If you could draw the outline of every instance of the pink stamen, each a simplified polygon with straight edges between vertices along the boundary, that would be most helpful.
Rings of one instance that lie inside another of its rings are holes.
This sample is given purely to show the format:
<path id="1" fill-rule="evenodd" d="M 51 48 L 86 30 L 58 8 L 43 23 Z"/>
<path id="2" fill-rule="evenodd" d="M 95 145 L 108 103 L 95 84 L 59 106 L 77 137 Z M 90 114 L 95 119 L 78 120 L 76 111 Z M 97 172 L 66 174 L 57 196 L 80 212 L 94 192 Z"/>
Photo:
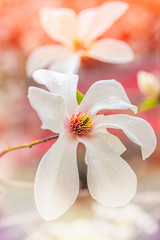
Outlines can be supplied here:
<path id="1" fill-rule="evenodd" d="M 85 113 L 80 112 L 77 114 L 73 114 L 70 120 L 70 126 L 74 134 L 80 135 L 85 134 L 89 132 L 90 132 L 90 131 L 92 127 L 92 120 L 89 115 L 88 115 Z"/>

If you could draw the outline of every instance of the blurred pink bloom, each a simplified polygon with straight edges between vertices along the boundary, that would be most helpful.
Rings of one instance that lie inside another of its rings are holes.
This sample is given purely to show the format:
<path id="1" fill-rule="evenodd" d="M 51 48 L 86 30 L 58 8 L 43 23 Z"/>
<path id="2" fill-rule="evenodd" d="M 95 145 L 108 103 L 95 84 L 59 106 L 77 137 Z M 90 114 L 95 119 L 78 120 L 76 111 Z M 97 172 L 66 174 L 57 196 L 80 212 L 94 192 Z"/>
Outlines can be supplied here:
<path id="1" fill-rule="evenodd" d="M 34 71 L 38 69 L 47 67 L 54 70 L 66 73 L 74 73 L 78 71 L 80 64 L 81 57 L 84 56 L 90 57 L 104 62 L 115 63 L 126 63 L 132 61 L 134 56 L 132 49 L 124 42 L 119 40 L 108 38 L 102 39 L 98 39 L 106 30 L 110 28 L 115 21 L 123 15 L 128 8 L 128 4 L 127 3 L 115 1 L 116 2 L 109 2 L 104 4 L 99 7 L 87 9 L 82 11 L 78 14 L 73 10 L 68 8 L 53 9 L 51 8 L 43 8 L 40 12 L 40 18 L 43 29 L 47 32 L 50 37 L 63 45 L 56 44 L 52 45 L 42 46 L 34 50 L 29 57 L 27 64 L 27 73 L 30 77 Z"/>
<path id="2" fill-rule="evenodd" d="M 108 128 L 112 128 L 121 129 L 131 141 L 141 146 L 143 159 L 147 158 L 154 151 L 156 144 L 156 138 L 153 130 L 149 124 L 143 119 L 124 114 L 108 115 L 96 115 L 98 111 L 105 109 L 130 109 L 134 112 L 137 112 L 137 107 L 131 104 L 121 84 L 114 80 L 103 80 L 95 82 L 89 89 L 78 106 L 76 96 L 78 80 L 78 75 L 64 74 L 46 70 L 38 70 L 33 75 L 35 81 L 46 86 L 50 92 L 34 87 L 29 87 L 29 100 L 32 106 L 37 112 L 42 122 L 42 128 L 50 130 L 59 134 L 59 138 L 56 142 L 43 157 L 39 165 L 35 181 L 35 198 L 36 206 L 41 216 L 46 220 L 50 220 L 55 219 L 60 216 L 74 203 L 79 191 L 79 179 L 76 158 L 77 145 L 80 142 L 85 145 L 86 149 L 85 161 L 88 166 L 88 171 L 87 180 L 90 193 L 94 199 L 106 206 L 122 206 L 129 202 L 133 197 L 136 191 L 137 180 L 134 173 L 126 161 L 123 160 L 120 155 L 125 151 L 125 147 L 118 138 L 107 131 Z"/>

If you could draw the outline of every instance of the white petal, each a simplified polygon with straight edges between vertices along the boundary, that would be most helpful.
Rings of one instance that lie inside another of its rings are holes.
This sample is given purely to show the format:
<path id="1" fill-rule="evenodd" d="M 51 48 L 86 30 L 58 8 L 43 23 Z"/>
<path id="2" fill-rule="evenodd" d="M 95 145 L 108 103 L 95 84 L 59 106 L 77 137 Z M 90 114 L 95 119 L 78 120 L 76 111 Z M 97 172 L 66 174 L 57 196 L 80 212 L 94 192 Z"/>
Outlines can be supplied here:
<path id="1" fill-rule="evenodd" d="M 104 115 L 97 115 L 92 119 L 93 121 L 93 126 L 96 126 L 97 124 L 97 127 L 94 127 L 91 133 L 90 132 L 90 136 L 94 137 L 97 136 L 97 137 L 100 136 L 104 140 L 107 145 L 119 155 L 120 155 L 126 151 L 126 148 L 120 140 L 119 138 L 109 133 L 106 128 L 99 128 L 99 122 L 101 122 L 101 118 L 103 123 L 103 119 Z"/>
<path id="2" fill-rule="evenodd" d="M 127 135 L 129 139 L 140 146 L 141 146 L 142 153 L 143 159 L 147 158 L 148 157 L 152 154 L 155 149 L 156 145 L 156 137 L 154 132 L 152 128 L 148 122 L 143 119 L 123 114 L 117 114 L 115 115 L 111 115 L 103 116 L 103 118 L 99 119 L 99 126 L 97 122 L 97 128 L 115 128 L 120 129 Z"/>
<path id="3" fill-rule="evenodd" d="M 71 53 L 67 56 L 66 54 L 66 56 L 64 59 L 60 59 L 54 62 L 49 68 L 49 69 L 54 70 L 58 72 L 69 74 L 70 74 L 74 73 L 73 74 L 78 72 L 80 65 L 81 58 L 80 54 L 76 53 L 78 54 L 71 54 Z"/>
<path id="4" fill-rule="evenodd" d="M 72 140 L 66 135 L 62 135 L 64 136 L 60 136 L 56 143 L 54 144 L 44 156 L 41 161 L 38 168 L 35 180 L 35 198 L 36 206 L 40 214 L 44 219 L 49 221 L 57 218 L 67 211 L 69 207 L 73 204 L 78 194 L 79 188 L 79 179 L 77 166 L 76 159 L 76 150 L 78 142 Z"/>
<path id="5" fill-rule="evenodd" d="M 34 80 L 40 84 L 44 84 L 51 92 L 58 94 L 64 99 L 66 105 L 66 109 L 67 109 L 69 115 L 72 115 L 75 111 L 78 105 L 76 98 L 77 85 L 78 81 L 78 75 L 68 74 L 64 74 L 53 71 L 52 71 L 41 69 L 42 70 L 37 70 L 33 75 Z"/>
<path id="6" fill-rule="evenodd" d="M 103 138 L 105 143 L 113 150 L 119 155 L 120 155 L 126 151 L 126 148 L 125 147 L 119 139 L 119 138 L 113 135 L 108 133 L 109 134 L 101 134 L 101 138 Z"/>
<path id="7" fill-rule="evenodd" d="M 77 18 L 75 11 L 71 9 L 67 8 L 54 9 L 52 8 L 43 8 L 40 12 L 40 16 L 41 24 L 43 28 L 48 34 L 50 37 L 64 44 L 69 47 L 72 47 L 73 41 L 75 38 L 77 31 L 76 33 L 77 22 L 76 24 Z"/>
<path id="8" fill-rule="evenodd" d="M 124 89 L 120 83 L 114 80 L 102 80 L 94 83 L 89 89 L 85 95 L 79 107 L 79 111 L 86 112 L 91 115 L 95 114 L 99 111 L 105 109 L 131 109 L 132 111 L 136 113 L 137 109 L 137 107 L 131 104 Z"/>
<path id="9" fill-rule="evenodd" d="M 81 138 L 81 142 L 85 145 L 86 149 L 86 162 L 88 166 L 88 173 L 87 178 L 89 190 L 93 198 L 102 204 L 106 206 L 111 206 L 113 207 L 122 206 L 128 203 L 133 197 L 135 195 L 137 183 L 135 174 L 127 163 L 109 147 L 103 139 L 99 136 L 94 138 L 86 139 Z"/>
<path id="10" fill-rule="evenodd" d="M 39 116 L 42 122 L 42 128 L 47 129 L 48 129 L 54 132 L 59 133 L 64 131 L 64 121 L 65 105 L 63 100 L 59 95 L 53 94 L 44 90 L 34 87 L 29 87 L 29 91 L 28 96 L 30 103 L 34 109 L 35 109 Z"/>
<path id="11" fill-rule="evenodd" d="M 65 63 L 65 62 L 68 63 L 68 59 L 75 57 L 75 55 L 71 54 L 71 52 L 66 48 L 62 46 L 58 45 L 54 44 L 56 45 L 49 45 L 40 47 L 34 50 L 30 55 L 27 61 L 26 71 L 28 76 L 31 77 L 34 71 L 38 70 L 36 69 L 46 68 L 50 68 L 51 66 L 51 65 L 59 63 L 59 66 L 57 70 L 61 72 L 65 72 L 65 70 L 63 64 L 61 61 Z M 79 66 L 75 66 L 75 70 L 73 65 L 68 71 L 76 71 L 78 67 Z M 56 66 L 55 69 L 56 71 Z M 60 64 L 61 62 L 61 66 Z"/>
<path id="12" fill-rule="evenodd" d="M 88 50 L 87 55 L 92 58 L 97 59 L 104 62 L 115 63 L 119 64 L 122 63 L 127 63 L 133 60 L 134 58 L 134 54 L 131 48 L 125 42 L 118 40 L 112 39 L 106 38 L 108 39 L 103 39 L 96 41 L 92 44 Z"/>
<path id="13" fill-rule="evenodd" d="M 115 1 L 116 2 L 109 2 L 102 5 L 100 7 L 87 9 L 82 11 L 78 16 L 78 30 L 79 38 L 85 41 L 86 42 L 90 42 L 102 35 L 115 21 L 123 15 L 128 8 L 128 4 L 127 3 Z"/>

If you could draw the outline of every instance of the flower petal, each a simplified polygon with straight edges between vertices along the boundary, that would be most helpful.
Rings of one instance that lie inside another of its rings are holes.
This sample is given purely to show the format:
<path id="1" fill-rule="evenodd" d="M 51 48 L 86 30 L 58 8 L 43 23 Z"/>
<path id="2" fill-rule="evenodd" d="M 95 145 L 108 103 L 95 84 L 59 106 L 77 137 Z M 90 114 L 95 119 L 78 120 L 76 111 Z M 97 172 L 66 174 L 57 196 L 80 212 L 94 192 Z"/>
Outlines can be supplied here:
<path id="1" fill-rule="evenodd" d="M 58 133 L 60 133 L 64 131 L 65 105 L 63 99 L 59 95 L 53 94 L 44 90 L 34 87 L 29 87 L 29 91 L 28 96 L 31 106 L 35 109 L 39 116 L 42 122 L 42 128 L 51 130 L 52 131 Z"/>
<path id="2" fill-rule="evenodd" d="M 79 32 L 78 32 L 80 40 L 81 39 L 85 41 L 83 42 L 90 42 L 102 35 L 115 21 L 123 15 L 128 8 L 128 4 L 123 2 L 118 2 L 114 1 L 116 2 L 109 2 L 102 5 L 100 7 L 87 9 L 82 11 L 78 16 L 78 28 Z"/>
<path id="3" fill-rule="evenodd" d="M 54 62 L 49 68 L 49 69 L 54 70 L 58 72 L 69 74 L 70 74 L 74 73 L 73 74 L 78 72 L 80 66 L 81 58 L 80 54 L 76 53 L 78 54 L 71 54 L 71 53 L 67 56 L 66 54 L 66 57 L 62 59 L 60 59 Z"/>
<path id="4" fill-rule="evenodd" d="M 125 42 L 118 40 L 112 39 L 106 38 L 108 39 L 103 39 L 96 41 L 92 44 L 88 50 L 87 55 L 88 56 L 92 58 L 97 59 L 103 62 L 116 63 L 127 63 L 133 60 L 134 58 L 134 54 L 131 48 Z"/>
<path id="5" fill-rule="evenodd" d="M 128 164 L 108 146 L 104 140 L 99 136 L 98 137 L 90 138 L 89 140 L 86 138 L 81 138 L 81 142 L 85 145 L 86 149 L 86 162 L 88 166 L 88 172 L 87 179 L 89 190 L 93 198 L 102 204 L 106 206 L 110 206 L 115 207 L 122 206 L 128 203 L 133 197 L 135 195 L 137 183 L 136 177 L 134 173 Z"/>
<path id="6" fill-rule="evenodd" d="M 91 115 L 95 114 L 99 111 L 105 109 L 131 109 L 132 111 L 136 113 L 137 109 L 137 107 L 131 104 L 124 89 L 120 83 L 114 80 L 102 80 L 94 83 L 89 89 L 85 95 L 79 107 L 79 111 L 86 112 Z"/>
<path id="7" fill-rule="evenodd" d="M 62 72 L 71 72 L 69 73 L 75 72 L 78 70 L 79 64 L 78 66 L 80 60 L 78 59 L 81 58 L 77 55 L 74 55 L 66 48 L 57 44 L 53 45 L 48 45 L 40 47 L 34 50 L 30 55 L 27 61 L 26 71 L 28 76 L 31 77 L 34 71 L 38 70 L 36 69 L 44 68 L 48 67 L 49 69 L 52 68 L 55 70 Z M 59 64 L 58 65 L 58 66 L 55 65 Z"/>
<path id="8" fill-rule="evenodd" d="M 156 137 L 154 132 L 152 128 L 148 122 L 143 119 L 123 114 L 118 114 L 114 115 L 111 115 L 103 116 L 103 118 L 99 119 L 99 124 L 97 123 L 96 127 L 99 128 L 115 128 L 120 129 L 127 135 L 129 139 L 140 146 L 141 146 L 142 153 L 143 159 L 147 158 L 148 157 L 152 154 L 155 149 L 156 145 Z"/>
<path id="9" fill-rule="evenodd" d="M 57 218 L 67 211 L 69 207 L 73 204 L 78 194 L 79 188 L 79 179 L 77 166 L 76 159 L 76 150 L 78 142 L 70 139 L 68 135 L 60 136 L 56 143 L 54 144 L 44 156 L 41 161 L 38 168 L 35 180 L 35 198 L 36 206 L 40 214 L 44 219 L 49 221 Z"/>
<path id="10" fill-rule="evenodd" d="M 69 115 L 72 115 L 75 111 L 78 105 L 76 97 L 77 86 L 78 80 L 78 75 L 68 74 L 64 74 L 53 71 L 51 71 L 42 69 L 35 72 L 34 71 L 33 77 L 34 79 L 37 83 L 45 85 L 50 91 L 59 95 L 64 99 L 66 106 L 67 111 Z"/>
<path id="11" fill-rule="evenodd" d="M 93 120 L 93 124 L 94 128 L 92 130 L 90 134 L 91 137 L 100 136 L 104 140 L 107 145 L 119 155 L 120 155 L 126 151 L 126 148 L 120 140 L 119 138 L 109 133 L 106 128 L 102 128 L 96 127 L 96 125 L 99 126 L 99 122 L 101 122 L 101 117 L 102 119 L 102 123 L 103 121 L 104 114 L 103 116 L 102 114 L 100 115 L 101 114 L 97 115 L 91 120 Z"/>
<path id="12" fill-rule="evenodd" d="M 125 147 L 119 139 L 119 138 L 111 134 L 107 133 L 103 134 L 101 134 L 101 138 L 103 138 L 105 143 L 113 150 L 119 155 L 120 155 L 126 151 L 126 148 Z"/>
<path id="13" fill-rule="evenodd" d="M 54 9 L 52 8 L 43 8 L 40 12 L 40 16 L 41 24 L 43 28 L 47 33 L 50 37 L 62 43 L 68 47 L 72 47 L 73 41 L 75 39 L 77 23 L 77 17 L 75 11 L 71 9 L 67 8 Z"/>

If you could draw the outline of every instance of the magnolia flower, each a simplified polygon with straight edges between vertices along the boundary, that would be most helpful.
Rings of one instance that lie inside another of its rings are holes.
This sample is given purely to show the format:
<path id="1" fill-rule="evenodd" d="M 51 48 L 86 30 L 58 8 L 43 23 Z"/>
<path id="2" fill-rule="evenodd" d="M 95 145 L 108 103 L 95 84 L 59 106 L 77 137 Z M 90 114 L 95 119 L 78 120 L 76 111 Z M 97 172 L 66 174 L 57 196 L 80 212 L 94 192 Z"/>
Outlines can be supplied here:
<path id="1" fill-rule="evenodd" d="M 116 2 L 109 2 L 95 8 L 86 9 L 77 14 L 74 10 L 67 8 L 54 9 L 50 8 L 43 8 L 40 12 L 40 19 L 42 27 L 51 38 L 52 38 L 63 45 L 56 44 L 52 45 L 42 46 L 33 51 L 29 57 L 27 64 L 27 72 L 30 77 L 34 71 L 38 69 L 47 67 L 54 70 L 66 73 L 73 73 L 77 72 L 80 64 L 80 60 L 82 56 L 90 57 L 104 62 L 115 63 L 126 63 L 133 60 L 133 52 L 129 46 L 125 42 L 109 38 L 103 39 L 98 39 L 115 21 L 123 15 L 128 8 L 128 4 L 127 3 L 115 1 Z"/>
<path id="2" fill-rule="evenodd" d="M 160 96 L 160 81 L 154 74 L 143 71 L 139 71 L 137 76 L 137 80 L 138 86 L 142 93 L 143 93 L 149 97 L 152 98 L 158 98 L 156 97 Z"/>
<path id="3" fill-rule="evenodd" d="M 35 180 L 35 200 L 36 206 L 41 216 L 46 220 L 56 219 L 66 211 L 74 203 L 79 191 L 79 176 L 78 174 L 76 150 L 79 142 L 85 145 L 86 150 L 85 161 L 88 166 L 88 171 L 87 178 L 89 191 L 93 198 L 105 206 L 122 206 L 129 202 L 135 196 L 137 181 L 134 173 L 126 161 L 123 160 L 120 155 L 125 151 L 125 147 L 118 138 L 107 131 L 108 128 L 122 129 L 129 139 L 141 147 L 143 159 L 147 158 L 154 151 L 156 144 L 156 138 L 152 127 L 143 119 L 124 114 L 108 115 L 96 115 L 100 110 L 107 109 L 130 109 L 136 113 L 137 107 L 131 104 L 121 84 L 114 80 L 103 80 L 95 82 L 89 89 L 82 100 L 77 102 L 76 96 L 78 79 L 78 75 L 64 74 L 43 69 L 36 71 L 33 75 L 34 80 L 38 83 L 46 86 L 50 90 L 48 91 L 34 87 L 29 87 L 29 100 L 32 106 L 37 112 L 42 122 L 42 128 L 51 130 L 52 132 L 59 133 L 59 137 L 56 142 L 43 157 L 39 165 Z"/>

